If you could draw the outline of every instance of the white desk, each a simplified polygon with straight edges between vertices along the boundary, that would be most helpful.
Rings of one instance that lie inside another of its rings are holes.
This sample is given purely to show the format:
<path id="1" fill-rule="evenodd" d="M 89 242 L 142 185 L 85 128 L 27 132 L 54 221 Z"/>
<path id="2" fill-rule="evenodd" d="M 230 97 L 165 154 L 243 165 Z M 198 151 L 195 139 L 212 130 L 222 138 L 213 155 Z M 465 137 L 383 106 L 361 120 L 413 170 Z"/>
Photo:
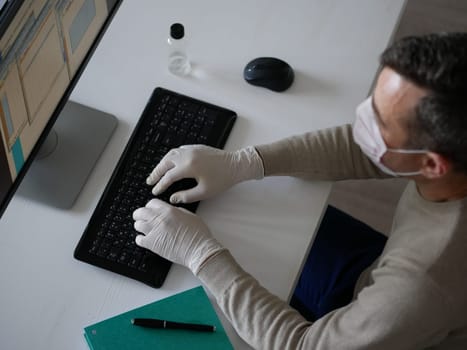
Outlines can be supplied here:
<path id="1" fill-rule="evenodd" d="M 153 289 L 135 281 L 74 260 L 72 253 L 128 138 L 154 86 L 162 86 L 233 109 L 239 117 L 226 147 L 232 150 L 248 145 L 268 142 L 304 131 L 333 126 L 353 121 L 355 107 L 367 94 L 378 66 L 377 57 L 388 43 L 405 0 L 330 0 L 258 1 L 174 0 L 168 1 L 139 0 L 124 2 L 71 97 L 77 101 L 116 115 L 120 124 L 74 207 L 68 211 L 61 211 L 15 196 L 0 222 L 0 345 L 1 349 L 87 349 L 81 329 L 89 324 L 197 285 L 199 281 L 185 268 L 174 265 L 162 289 Z M 287 299 L 318 223 L 330 189 L 330 183 L 311 183 L 291 178 L 270 178 L 263 181 L 242 184 L 214 199 L 203 202 L 197 212 L 207 222 L 215 236 L 230 249 L 241 265 L 274 293 Z M 274 56 L 287 60 L 296 70 L 296 81 L 289 91 L 280 94 L 248 85 L 242 79 L 243 66 L 257 56 Z M 170 24 L 177 21 L 185 23 L 189 49 L 195 69 L 192 77 L 181 78 L 170 75 L 166 68 L 166 40 Z M 228 328 L 235 348 L 246 348 L 232 330 Z"/>

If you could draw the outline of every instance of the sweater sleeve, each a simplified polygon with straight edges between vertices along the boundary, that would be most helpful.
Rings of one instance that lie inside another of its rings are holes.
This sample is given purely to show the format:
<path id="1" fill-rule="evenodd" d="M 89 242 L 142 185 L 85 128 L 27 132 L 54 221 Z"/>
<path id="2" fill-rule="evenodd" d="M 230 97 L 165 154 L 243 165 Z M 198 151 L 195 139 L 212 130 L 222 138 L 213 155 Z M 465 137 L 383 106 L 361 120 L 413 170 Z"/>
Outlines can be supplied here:
<path id="1" fill-rule="evenodd" d="M 340 180 L 388 177 L 376 167 L 353 140 L 351 124 L 343 126 L 311 132 L 287 138 L 273 143 L 260 145 L 255 147 L 262 158 L 265 172 L 265 176 L 286 175 L 306 178 L 314 180 Z"/>
<path id="2" fill-rule="evenodd" d="M 400 270 L 399 266 L 384 266 L 373 271 L 373 284 L 363 289 L 355 300 L 345 307 L 332 311 L 313 323 L 307 321 L 296 311 L 283 301 L 266 290 L 250 275 L 243 271 L 227 250 L 211 260 L 199 273 L 198 277 L 211 292 L 221 308 L 240 336 L 255 349 L 292 349 L 297 350 L 304 349 L 327 350 L 331 349 L 350 350 L 387 350 L 391 349 L 405 350 L 426 348 L 435 344 L 445 337 L 448 332 L 445 325 L 449 323 L 446 318 L 449 308 L 438 289 L 431 281 Z"/>

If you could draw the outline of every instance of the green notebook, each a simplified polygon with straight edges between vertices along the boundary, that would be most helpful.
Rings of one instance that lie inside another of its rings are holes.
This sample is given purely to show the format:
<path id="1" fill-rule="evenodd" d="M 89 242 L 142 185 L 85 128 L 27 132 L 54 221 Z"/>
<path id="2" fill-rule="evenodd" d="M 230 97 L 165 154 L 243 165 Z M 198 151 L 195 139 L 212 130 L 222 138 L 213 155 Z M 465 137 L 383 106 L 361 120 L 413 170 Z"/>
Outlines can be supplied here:
<path id="1" fill-rule="evenodd" d="M 189 349 L 217 349 L 221 350 L 233 348 L 211 303 L 202 286 L 200 286 L 141 307 L 116 316 L 86 327 L 84 335 L 91 350 L 144 350 L 148 349 L 155 350 L 162 349 L 166 350 Z M 132 318 L 156 318 L 179 322 L 208 324 L 216 327 L 216 332 L 200 332 L 184 330 L 160 329 L 149 329 L 130 324 Z"/>

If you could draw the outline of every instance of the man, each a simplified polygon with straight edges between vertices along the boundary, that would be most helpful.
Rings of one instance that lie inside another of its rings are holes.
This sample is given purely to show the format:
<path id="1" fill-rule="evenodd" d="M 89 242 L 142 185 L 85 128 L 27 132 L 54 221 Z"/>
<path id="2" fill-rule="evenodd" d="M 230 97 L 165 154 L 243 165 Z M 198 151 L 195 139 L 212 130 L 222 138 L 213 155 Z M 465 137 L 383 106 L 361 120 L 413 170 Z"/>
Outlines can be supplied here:
<path id="1" fill-rule="evenodd" d="M 154 199 L 134 213 L 135 227 L 141 234 L 136 239 L 136 243 L 191 269 L 211 292 L 241 337 L 255 348 L 268 349 L 467 349 L 467 33 L 450 33 L 407 38 L 395 43 L 381 55 L 382 68 L 372 95 L 357 108 L 357 118 L 354 124 L 292 137 L 270 144 L 229 152 L 198 146 L 184 147 L 170 151 L 148 178 L 148 183 L 155 186 L 154 193 L 159 193 L 176 180 L 186 177 L 197 178 L 198 184 L 194 189 L 173 194 L 171 198 L 172 203 L 193 201 L 207 198 L 241 181 L 273 175 L 304 176 L 311 179 L 343 180 L 403 176 L 411 180 L 399 202 L 390 234 L 383 251 L 373 264 L 360 274 L 349 302 L 310 321 L 259 285 L 255 279 L 240 268 L 228 251 L 213 238 L 205 224 L 197 216 Z"/>

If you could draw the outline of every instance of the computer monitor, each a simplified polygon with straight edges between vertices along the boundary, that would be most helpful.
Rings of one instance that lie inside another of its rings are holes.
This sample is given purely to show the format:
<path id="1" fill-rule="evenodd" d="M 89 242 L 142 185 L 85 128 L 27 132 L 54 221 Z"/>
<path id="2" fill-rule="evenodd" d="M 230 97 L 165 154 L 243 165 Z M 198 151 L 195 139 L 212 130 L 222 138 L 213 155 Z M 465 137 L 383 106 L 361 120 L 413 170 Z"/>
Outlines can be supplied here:
<path id="1" fill-rule="evenodd" d="M 2 215 L 13 195 L 20 186 L 19 194 L 58 207 L 66 208 L 71 206 L 116 126 L 116 118 L 110 115 L 67 100 L 80 76 L 118 8 L 122 0 L 9 0 L 0 2 L 0 216 Z"/>

